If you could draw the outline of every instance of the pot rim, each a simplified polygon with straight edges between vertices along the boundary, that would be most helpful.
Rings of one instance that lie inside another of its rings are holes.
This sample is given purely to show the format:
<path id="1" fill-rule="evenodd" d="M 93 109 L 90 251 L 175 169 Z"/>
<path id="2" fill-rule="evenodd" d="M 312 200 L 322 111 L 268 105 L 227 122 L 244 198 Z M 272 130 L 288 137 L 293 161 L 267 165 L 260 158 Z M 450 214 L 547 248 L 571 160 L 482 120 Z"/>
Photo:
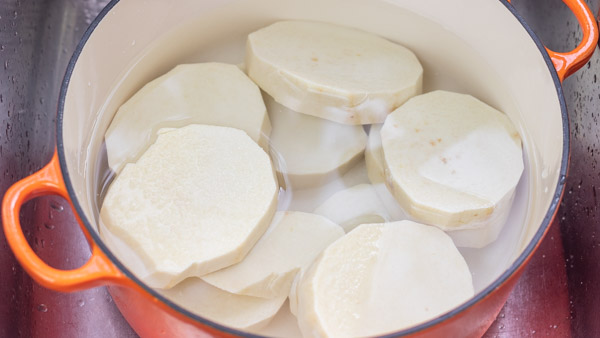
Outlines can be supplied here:
<path id="1" fill-rule="evenodd" d="M 566 105 L 560 79 L 552 61 L 545 47 L 533 31 L 508 0 L 499 0 L 516 18 L 530 36 L 538 48 L 551 74 L 556 90 L 561 110 L 563 137 L 562 155 L 558 182 L 549 207 L 538 230 L 523 251 L 511 265 L 497 278 L 489 285 L 479 292 L 466 302 L 442 315 L 413 327 L 382 336 L 381 337 L 394 337 L 418 333 L 435 326 L 452 318 L 480 302 L 511 279 L 529 260 L 546 233 L 556 214 L 565 187 L 569 158 L 569 123 Z M 248 337 L 262 337 L 222 325 L 188 311 L 170 300 L 145 284 L 130 272 L 109 249 L 103 241 L 84 213 L 76 197 L 75 191 L 71 183 L 65 156 L 63 137 L 63 119 L 66 96 L 73 71 L 80 55 L 88 40 L 100 22 L 120 0 L 111 0 L 100 12 L 84 33 L 69 62 L 60 89 L 57 111 L 56 133 L 57 137 L 57 150 L 59 162 L 65 185 L 76 211 L 94 242 L 110 260 L 121 272 L 149 294 L 162 302 L 180 314 L 195 321 L 230 334 Z"/>

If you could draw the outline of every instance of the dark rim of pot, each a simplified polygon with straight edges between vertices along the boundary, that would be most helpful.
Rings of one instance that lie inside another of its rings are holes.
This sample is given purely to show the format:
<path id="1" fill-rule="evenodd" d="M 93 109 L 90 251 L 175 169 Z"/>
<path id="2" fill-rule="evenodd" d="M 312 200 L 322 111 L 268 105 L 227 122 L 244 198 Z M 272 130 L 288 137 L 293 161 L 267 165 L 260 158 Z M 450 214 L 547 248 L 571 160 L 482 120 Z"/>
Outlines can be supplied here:
<path id="1" fill-rule="evenodd" d="M 524 20 L 506 0 L 499 1 L 516 17 L 535 43 L 545 61 L 554 82 L 561 109 L 563 132 L 563 150 L 559 179 L 549 208 L 539 229 L 525 249 L 512 265 L 493 282 L 469 300 L 451 311 L 419 325 L 391 334 L 381 337 L 393 337 L 417 333 L 448 320 L 478 303 L 488 296 L 511 278 L 528 259 L 541 240 L 555 216 L 564 188 L 568 163 L 569 141 L 569 124 L 566 106 L 560 80 L 545 47 Z M 65 99 L 71 76 L 77 61 L 87 41 L 100 22 L 120 0 L 111 0 L 109 4 L 102 10 L 87 29 L 70 60 L 62 83 L 58 105 L 57 122 L 57 149 L 60 165 L 67 190 L 73 202 L 75 209 L 94 241 L 111 261 L 129 278 L 150 294 L 166 304 L 179 313 L 203 324 L 231 334 L 250 337 L 260 337 L 221 325 L 192 313 L 169 300 L 145 284 L 128 270 L 103 242 L 95 228 L 91 224 L 81 208 L 72 185 L 70 179 L 66 164 L 62 130 Z"/>

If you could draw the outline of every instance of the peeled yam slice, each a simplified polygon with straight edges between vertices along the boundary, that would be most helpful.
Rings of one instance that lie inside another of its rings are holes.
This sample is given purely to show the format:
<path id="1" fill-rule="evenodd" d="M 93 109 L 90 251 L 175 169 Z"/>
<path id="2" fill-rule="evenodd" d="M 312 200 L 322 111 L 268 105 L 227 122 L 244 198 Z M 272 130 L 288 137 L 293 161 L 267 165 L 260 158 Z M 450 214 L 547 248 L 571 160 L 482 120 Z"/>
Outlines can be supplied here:
<path id="1" fill-rule="evenodd" d="M 171 289 L 160 291 L 164 296 L 170 299 L 179 305 L 200 316 L 220 324 L 234 328 L 244 330 L 258 330 L 268 325 L 271 320 L 278 312 L 286 300 L 286 295 L 270 299 L 232 294 L 210 285 L 198 278 L 193 277 L 185 280 Z"/>
<path id="2" fill-rule="evenodd" d="M 270 132 L 270 122 L 258 87 L 235 65 L 219 63 L 180 64 L 164 75 L 148 83 L 119 108 L 105 135 L 107 153 L 109 168 L 118 173 L 126 163 L 134 162 L 142 154 L 149 144 L 154 143 L 157 131 L 164 127 L 181 127 L 193 123 L 226 126 L 244 130 L 255 141 L 265 148 L 267 142 L 266 137 Z"/>
<path id="3" fill-rule="evenodd" d="M 369 179 L 373 185 L 385 182 L 384 163 L 382 146 L 381 145 L 381 134 L 380 134 L 383 124 L 375 124 L 370 126 L 367 144 L 365 151 L 365 160 Z"/>
<path id="4" fill-rule="evenodd" d="M 508 215 L 515 189 L 523 171 L 522 149 L 519 134 L 507 116 L 471 96 L 443 91 L 436 91 L 415 97 L 389 115 L 380 131 L 385 164 L 386 181 L 390 190 L 403 208 L 414 220 L 438 226 L 444 230 L 472 229 L 484 227 L 495 228 L 494 222 L 504 223 Z"/>
<path id="5" fill-rule="evenodd" d="M 391 333 L 423 322 L 449 311 L 472 297 L 474 293 L 471 274 L 465 261 L 448 236 L 438 228 L 408 221 L 380 224 L 362 224 L 339 240 L 331 244 L 307 271 L 297 285 L 297 315 L 300 328 L 304 337 L 363 337 Z"/>
<path id="6" fill-rule="evenodd" d="M 411 97 L 420 93 L 422 89 L 422 67 L 414 54 L 406 48 L 375 35 L 355 29 L 327 23 L 296 21 L 281 21 L 252 33 L 248 37 L 245 62 L 248 75 L 265 91 L 278 102 L 295 111 L 346 124 L 361 124 L 382 123 L 387 115 Z"/>
<path id="7" fill-rule="evenodd" d="M 355 185 L 369 183 L 366 167 L 364 161 L 361 161 L 353 167 L 341 177 L 335 179 L 327 184 L 320 186 L 303 189 L 292 189 L 289 195 L 290 202 L 287 210 L 303 211 L 312 213 L 316 208 L 335 193 Z"/>
<path id="8" fill-rule="evenodd" d="M 265 96 L 265 101 L 272 126 L 271 140 L 272 149 L 282 157 L 284 165 L 278 169 L 289 181 L 294 188 L 304 188 L 318 186 L 331 181 L 341 176 L 362 159 L 367 140 L 367 136 L 362 126 L 356 126 L 344 125 L 316 117 L 298 113 L 291 110 L 274 101 L 271 97 Z"/>
<path id="9" fill-rule="evenodd" d="M 150 286 L 158 288 L 169 288 L 189 276 L 200 276 L 240 262 L 268 227 L 276 208 L 278 187 L 269 157 L 244 131 L 232 128 L 206 125 L 190 125 L 185 127 L 160 132 L 156 141 L 140 158 L 135 164 L 127 164 L 110 186 L 101 209 L 101 218 L 107 230 L 127 243 L 141 258 L 147 266 L 148 275 L 141 278 Z"/>
<path id="10" fill-rule="evenodd" d="M 391 218 L 373 186 L 369 184 L 361 184 L 338 192 L 333 195 L 317 208 L 315 209 L 314 213 L 325 217 L 342 226 L 345 232 L 349 232 L 360 224 L 389 222 Z"/>
<path id="11" fill-rule="evenodd" d="M 391 221 L 410 220 L 410 218 L 402 208 L 391 193 L 385 183 L 380 183 L 372 185 L 377 193 L 380 200 L 388 213 L 390 217 Z"/>
<path id="12" fill-rule="evenodd" d="M 383 124 L 375 124 L 370 126 L 367 144 L 365 151 L 365 161 L 369 179 L 378 195 L 379 198 L 385 207 L 391 218 L 391 221 L 395 221 L 404 220 L 409 218 L 406 213 L 398 203 L 395 198 L 390 192 L 385 183 L 385 167 L 383 155 L 383 150 L 381 144 L 381 134 L 380 134 Z"/>
<path id="13" fill-rule="evenodd" d="M 260 297 L 271 298 L 289 294 L 291 284 L 299 270 L 309 265 L 321 251 L 331 243 L 342 236 L 344 232 L 340 226 L 323 217 L 318 215 L 300 212 L 289 211 L 287 212 L 277 212 L 269 229 L 257 243 L 244 260 L 237 264 L 201 277 L 205 282 L 231 293 Z"/>
<path id="14" fill-rule="evenodd" d="M 264 337 L 274 337 L 278 338 L 282 337 L 289 338 L 302 338 L 302 336 L 295 316 L 290 312 L 290 308 L 286 301 L 275 316 L 268 325 L 261 329 L 257 330 L 250 330 L 250 332 Z"/>
<path id="15" fill-rule="evenodd" d="M 482 248 L 493 242 L 497 239 L 505 224 L 508 217 L 508 212 L 506 213 L 494 212 L 487 221 L 488 225 L 478 228 L 447 231 L 447 233 L 453 240 L 457 247 Z M 504 198 L 496 208 L 503 209 L 510 209 L 514 198 L 514 193 L 510 198 Z"/>

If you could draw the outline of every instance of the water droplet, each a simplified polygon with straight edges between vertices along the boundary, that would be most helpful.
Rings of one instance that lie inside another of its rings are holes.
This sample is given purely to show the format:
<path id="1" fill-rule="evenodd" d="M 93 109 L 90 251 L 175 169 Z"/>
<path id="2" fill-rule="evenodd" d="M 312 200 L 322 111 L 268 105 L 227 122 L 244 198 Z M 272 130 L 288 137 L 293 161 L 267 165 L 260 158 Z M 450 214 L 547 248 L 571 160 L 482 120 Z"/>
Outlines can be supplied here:
<path id="1" fill-rule="evenodd" d="M 541 174 L 543 179 L 547 178 L 549 174 L 549 168 L 545 168 L 543 169 Z"/>
<path id="2" fill-rule="evenodd" d="M 79 307 L 83 307 L 85 305 L 85 301 L 83 300 L 78 300 L 77 304 Z"/>
<path id="3" fill-rule="evenodd" d="M 136 40 L 132 40 L 131 45 L 131 46 L 135 46 L 136 44 Z"/>
<path id="4" fill-rule="evenodd" d="M 90 87 L 91 87 L 92 84 L 91 81 L 88 81 L 87 86 Z"/>
<path id="5" fill-rule="evenodd" d="M 45 246 L 45 240 L 43 239 L 40 240 L 41 244 L 41 247 L 44 248 Z"/>
<path id="6" fill-rule="evenodd" d="M 55 227 L 55 225 L 46 223 L 44 223 L 45 228 L 51 230 L 53 230 Z"/>
<path id="7" fill-rule="evenodd" d="M 9 65 L 8 62 L 8 61 L 7 59 L 4 63 L 4 69 L 7 70 Z"/>
<path id="8" fill-rule="evenodd" d="M 65 208 L 61 205 L 57 203 L 53 202 L 51 202 L 50 205 L 51 208 L 59 212 L 63 211 L 64 209 Z"/>
<path id="9" fill-rule="evenodd" d="M 38 311 L 43 312 L 43 313 L 48 312 L 48 307 L 44 304 L 39 304 L 37 308 Z"/>
<path id="10" fill-rule="evenodd" d="M 553 325 L 552 328 L 555 329 L 559 326 L 556 325 Z"/>

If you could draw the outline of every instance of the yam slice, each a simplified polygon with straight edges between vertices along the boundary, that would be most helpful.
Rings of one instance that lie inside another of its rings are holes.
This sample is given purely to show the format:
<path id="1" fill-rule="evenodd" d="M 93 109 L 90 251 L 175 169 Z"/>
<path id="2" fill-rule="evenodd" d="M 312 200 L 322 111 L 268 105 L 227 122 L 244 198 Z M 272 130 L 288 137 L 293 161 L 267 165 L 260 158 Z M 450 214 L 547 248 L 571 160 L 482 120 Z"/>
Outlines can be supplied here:
<path id="1" fill-rule="evenodd" d="M 342 236 L 344 232 L 340 226 L 323 217 L 318 215 L 300 212 L 289 211 L 276 213 L 270 228 L 257 243 L 244 260 L 237 264 L 201 277 L 205 282 L 231 293 L 260 297 L 271 298 L 289 294 L 291 284 L 299 270 L 309 265 L 321 252 L 329 244 Z"/>
<path id="2" fill-rule="evenodd" d="M 411 97 L 421 92 L 423 69 L 415 55 L 407 48 L 370 33 L 329 23 L 298 21 L 281 21 L 254 32 L 248 36 L 245 61 L 247 73 L 258 85 L 278 102 L 295 111 L 346 124 L 363 124 L 382 123 L 387 115 Z"/>
<path id="3" fill-rule="evenodd" d="M 223 325 L 242 330 L 259 330 L 266 327 L 277 313 L 285 302 L 287 296 L 282 296 L 270 299 L 255 297 L 232 294 L 210 285 L 198 278 L 192 277 L 185 280 L 171 289 L 161 291 L 162 294 L 179 305 L 200 316 Z"/>
<path id="4" fill-rule="evenodd" d="M 189 124 L 206 124 L 232 127 L 243 130 L 255 141 L 265 148 L 271 128 L 259 88 L 235 65 L 220 63 L 180 64 L 170 71 L 145 85 L 119 108 L 105 135 L 106 148 L 109 167 L 118 173 L 126 163 L 135 162 L 148 146 L 155 141 L 157 131 L 164 127 L 182 127 Z"/>
<path id="5" fill-rule="evenodd" d="M 523 157 L 519 133 L 506 115 L 469 95 L 440 91 L 436 91 L 415 97 L 389 115 L 380 131 L 385 164 L 386 182 L 390 190 L 404 210 L 416 221 L 438 226 L 444 230 L 473 229 L 485 227 L 495 228 L 494 222 L 504 223 L 508 215 L 515 189 L 523 171 Z"/>
<path id="6" fill-rule="evenodd" d="M 392 333 L 426 321 L 446 312 L 466 301 L 474 294 L 471 274 L 464 259 L 446 234 L 438 228 L 408 221 L 401 221 L 392 223 L 360 225 L 342 238 L 331 244 L 306 272 L 298 283 L 296 293 L 296 312 L 300 328 L 304 337 L 365 337 Z"/>
<path id="7" fill-rule="evenodd" d="M 365 151 L 365 160 L 369 179 L 373 185 L 385 182 L 383 151 L 381 145 L 381 134 L 380 134 L 383 124 L 375 124 L 370 126 L 367 143 Z"/>
<path id="8" fill-rule="evenodd" d="M 283 159 L 284 166 L 278 168 L 281 174 L 287 177 L 293 188 L 304 188 L 320 186 L 341 176 L 362 159 L 367 140 L 367 136 L 362 126 L 356 126 L 344 125 L 316 117 L 295 112 L 277 103 L 270 96 L 265 96 L 265 101 L 272 126 L 272 131 L 270 140 L 272 149 Z"/>
<path id="9" fill-rule="evenodd" d="M 314 211 L 315 214 L 321 215 L 342 226 L 345 232 L 349 232 L 357 226 L 361 224 L 372 223 L 382 223 L 391 221 L 391 217 L 388 213 L 383 203 L 380 199 L 374 187 L 369 184 L 361 184 L 338 192 L 333 195 L 317 208 Z"/>
<path id="10" fill-rule="evenodd" d="M 144 280 L 152 287 L 167 288 L 190 276 L 201 276 L 241 261 L 251 248 L 268 228 L 276 208 L 278 187 L 269 156 L 242 130 L 226 127 L 203 125 L 190 125 L 186 127 L 159 132 L 156 142 L 133 164 L 127 164 L 110 186 L 101 209 L 101 217 L 106 229 L 129 245 L 143 260 L 149 273 Z"/>

